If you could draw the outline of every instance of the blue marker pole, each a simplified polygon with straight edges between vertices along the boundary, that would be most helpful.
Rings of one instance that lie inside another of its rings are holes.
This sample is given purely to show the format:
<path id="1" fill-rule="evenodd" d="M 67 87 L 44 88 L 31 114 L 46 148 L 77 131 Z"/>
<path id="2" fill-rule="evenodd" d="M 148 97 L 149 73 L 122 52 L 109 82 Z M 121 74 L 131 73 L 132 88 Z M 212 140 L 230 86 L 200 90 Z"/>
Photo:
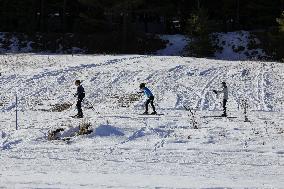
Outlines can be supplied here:
<path id="1" fill-rule="evenodd" d="M 18 130 L 18 102 L 17 93 L 16 96 L 16 130 Z"/>

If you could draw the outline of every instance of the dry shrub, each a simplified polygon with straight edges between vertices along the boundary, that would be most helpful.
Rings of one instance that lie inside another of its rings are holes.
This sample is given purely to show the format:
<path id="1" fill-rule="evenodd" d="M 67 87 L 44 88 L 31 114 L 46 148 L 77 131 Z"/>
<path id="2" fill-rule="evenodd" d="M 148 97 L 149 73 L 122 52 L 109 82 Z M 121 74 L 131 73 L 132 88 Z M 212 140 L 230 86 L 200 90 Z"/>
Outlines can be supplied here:
<path id="1" fill-rule="evenodd" d="M 90 130 L 91 124 L 92 123 L 86 122 L 85 121 L 83 122 L 79 125 L 79 130 L 78 135 L 86 135 L 92 133 L 93 131 L 91 128 Z"/>
<path id="2" fill-rule="evenodd" d="M 55 104 L 50 111 L 53 112 L 61 112 L 69 109 L 72 105 L 73 104 L 68 103 L 64 103 L 62 104 Z"/>
<path id="3" fill-rule="evenodd" d="M 49 141 L 54 140 L 60 140 L 60 132 L 65 130 L 62 128 L 58 128 L 58 129 L 51 131 L 48 132 L 48 139 Z"/>

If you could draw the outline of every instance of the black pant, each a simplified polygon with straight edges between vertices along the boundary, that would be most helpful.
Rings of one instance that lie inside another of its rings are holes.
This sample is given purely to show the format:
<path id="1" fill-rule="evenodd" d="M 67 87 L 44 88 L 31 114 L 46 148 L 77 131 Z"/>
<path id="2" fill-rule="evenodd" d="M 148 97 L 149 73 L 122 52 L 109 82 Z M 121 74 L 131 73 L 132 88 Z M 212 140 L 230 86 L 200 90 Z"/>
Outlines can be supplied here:
<path id="1" fill-rule="evenodd" d="M 154 113 L 155 111 L 154 100 L 154 96 L 150 96 L 147 100 L 145 104 L 146 112 L 148 112 L 148 106 L 150 102 L 151 105 Z"/>
<path id="2" fill-rule="evenodd" d="M 227 109 L 226 105 L 227 103 L 227 99 L 223 99 L 223 114 L 226 115 L 227 115 L 226 111 Z"/>
<path id="3" fill-rule="evenodd" d="M 82 104 L 81 106 L 83 99 L 84 98 L 78 98 L 76 106 L 78 111 L 78 116 L 83 116 L 82 108 Z"/>

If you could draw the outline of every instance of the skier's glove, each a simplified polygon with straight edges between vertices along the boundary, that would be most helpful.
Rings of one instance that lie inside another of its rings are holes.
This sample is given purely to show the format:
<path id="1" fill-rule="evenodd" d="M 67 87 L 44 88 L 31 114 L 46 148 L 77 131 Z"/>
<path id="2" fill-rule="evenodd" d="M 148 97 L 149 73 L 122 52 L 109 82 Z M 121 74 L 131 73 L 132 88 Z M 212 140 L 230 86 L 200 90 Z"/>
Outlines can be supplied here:
<path id="1" fill-rule="evenodd" d="M 217 94 L 217 91 L 215 90 L 212 91 L 216 94 Z"/>

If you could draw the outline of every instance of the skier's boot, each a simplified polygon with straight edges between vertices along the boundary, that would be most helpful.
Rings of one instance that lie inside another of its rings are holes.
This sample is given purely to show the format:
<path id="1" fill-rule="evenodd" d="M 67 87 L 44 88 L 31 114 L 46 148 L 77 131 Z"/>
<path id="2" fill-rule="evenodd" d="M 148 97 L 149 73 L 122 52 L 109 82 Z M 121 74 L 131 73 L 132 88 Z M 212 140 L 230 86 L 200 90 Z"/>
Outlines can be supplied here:
<path id="1" fill-rule="evenodd" d="M 150 114 L 152 115 L 156 115 L 158 113 L 155 111 Z"/>
<path id="2" fill-rule="evenodd" d="M 142 114 L 147 115 L 148 115 L 148 112 L 146 111 Z"/>
<path id="3" fill-rule="evenodd" d="M 228 114 L 224 113 L 220 116 L 223 117 L 227 117 L 227 115 Z"/>

